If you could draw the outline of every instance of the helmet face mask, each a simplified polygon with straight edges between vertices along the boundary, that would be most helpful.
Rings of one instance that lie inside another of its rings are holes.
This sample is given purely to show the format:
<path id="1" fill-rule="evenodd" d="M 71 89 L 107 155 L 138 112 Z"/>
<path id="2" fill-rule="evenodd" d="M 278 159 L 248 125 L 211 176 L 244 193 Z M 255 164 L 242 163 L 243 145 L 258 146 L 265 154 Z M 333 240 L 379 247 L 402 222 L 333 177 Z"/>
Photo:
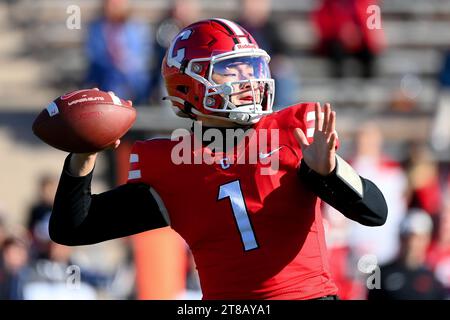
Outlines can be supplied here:
<path id="1" fill-rule="evenodd" d="M 226 34 L 231 28 L 220 28 L 224 20 L 236 30 L 240 27 L 229 21 L 221 19 L 211 19 L 197 23 L 186 28 L 175 38 L 169 50 L 163 63 L 163 74 L 169 94 L 168 98 L 177 107 L 194 118 L 200 115 L 208 118 L 218 118 L 244 125 L 255 123 L 263 116 L 272 112 L 274 92 L 274 81 L 270 75 L 269 62 L 271 57 L 263 50 L 259 49 L 253 38 L 243 28 L 237 31 L 242 33 L 240 45 L 236 35 Z M 193 37 L 199 35 L 203 31 L 201 41 L 194 41 Z M 192 34 L 192 43 L 197 47 L 190 48 L 189 43 Z M 193 54 L 191 59 L 187 57 L 192 49 Z M 179 41 L 183 46 L 175 50 Z M 213 40 L 206 36 L 208 31 Z M 205 49 L 211 43 L 213 44 L 209 48 Z"/>
<path id="2" fill-rule="evenodd" d="M 244 50 L 234 53 L 224 53 L 212 56 L 210 62 L 207 74 L 207 78 L 201 77 L 191 70 L 198 62 L 205 61 L 202 59 L 195 59 L 190 62 L 186 70 L 186 73 L 205 85 L 203 103 L 204 109 L 237 123 L 244 124 L 254 123 L 262 116 L 272 112 L 272 108 L 274 88 L 274 81 L 270 77 L 270 71 L 268 65 L 269 57 L 265 51 L 259 50 Z"/>

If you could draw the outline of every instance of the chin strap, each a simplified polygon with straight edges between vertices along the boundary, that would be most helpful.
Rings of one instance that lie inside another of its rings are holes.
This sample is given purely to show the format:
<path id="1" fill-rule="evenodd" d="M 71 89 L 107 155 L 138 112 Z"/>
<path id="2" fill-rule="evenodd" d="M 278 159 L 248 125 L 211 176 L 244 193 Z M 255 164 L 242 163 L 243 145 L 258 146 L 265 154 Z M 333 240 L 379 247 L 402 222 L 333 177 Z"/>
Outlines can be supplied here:
<path id="1" fill-rule="evenodd" d="M 238 112 L 230 112 L 228 117 L 232 120 L 235 121 L 240 121 L 249 123 L 253 123 L 260 119 L 263 115 L 264 114 L 253 114 L 248 112 L 252 109 L 262 110 L 262 106 L 258 104 L 254 104 L 242 106 L 236 106 L 232 103 L 232 109 Z"/>
<path id="2" fill-rule="evenodd" d="M 165 100 L 176 102 L 183 105 L 185 107 L 186 111 L 181 109 L 180 108 L 176 106 L 172 106 L 174 111 L 177 116 L 184 118 L 188 118 L 193 119 L 195 120 L 195 116 L 193 116 L 192 110 L 193 110 L 192 106 L 186 101 L 178 97 L 174 96 L 166 96 L 162 98 L 163 101 L 167 101 Z"/>
<path id="3" fill-rule="evenodd" d="M 255 117 L 247 120 L 241 119 L 231 119 L 229 114 L 228 118 L 224 116 L 219 116 L 204 114 L 193 108 L 192 111 L 193 115 L 201 116 L 205 118 L 216 119 L 223 120 L 239 124 L 240 125 L 250 125 L 255 123 L 258 122 L 261 116 Z"/>
<path id="4" fill-rule="evenodd" d="M 178 97 L 174 96 L 166 96 L 161 99 L 164 101 L 168 100 L 169 101 L 173 101 L 179 103 L 183 105 L 185 104 L 185 100 L 182 99 Z"/>
<path id="5" fill-rule="evenodd" d="M 178 116 L 186 116 L 193 119 L 197 116 L 201 116 L 207 118 L 224 120 L 232 122 L 243 125 L 247 125 L 256 123 L 264 115 L 257 115 L 251 116 L 253 115 L 247 113 L 242 110 L 244 112 L 232 112 L 228 113 L 228 117 L 211 115 L 204 114 L 199 111 L 191 106 L 188 102 L 178 97 L 174 96 L 166 96 L 161 99 L 164 101 L 169 100 L 167 101 L 172 101 L 183 105 L 188 110 L 184 111 L 178 108 L 180 112 L 176 112 Z M 232 109 L 238 109 L 242 108 L 245 109 L 250 107 L 248 106 L 237 107 L 233 105 L 235 107 Z"/>

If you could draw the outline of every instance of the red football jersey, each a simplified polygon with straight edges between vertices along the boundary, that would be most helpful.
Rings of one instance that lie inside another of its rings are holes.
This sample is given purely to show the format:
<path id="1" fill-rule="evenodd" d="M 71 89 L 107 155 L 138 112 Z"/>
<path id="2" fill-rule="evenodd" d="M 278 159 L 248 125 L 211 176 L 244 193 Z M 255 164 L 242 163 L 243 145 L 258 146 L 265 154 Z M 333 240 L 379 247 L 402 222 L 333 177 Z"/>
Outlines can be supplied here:
<path id="1" fill-rule="evenodd" d="M 212 153 L 208 147 L 197 142 L 194 134 L 188 135 L 193 147 L 191 153 L 192 159 L 204 153 L 218 160 L 213 164 L 175 164 L 172 157 L 174 148 L 179 142 L 168 139 L 159 139 L 135 142 L 130 157 L 129 183 L 142 182 L 151 186 L 170 222 L 171 227 L 182 236 L 191 248 L 198 270 L 204 299 L 310 299 L 337 293 L 337 289 L 330 276 L 319 199 L 302 184 L 296 174 L 303 154 L 293 134 L 294 128 L 301 128 L 311 142 L 314 129 L 314 103 L 303 103 L 266 116 L 253 126 L 253 132 L 248 139 L 242 139 L 233 151 Z M 268 139 L 268 149 L 258 148 L 256 163 L 250 161 L 249 151 L 254 149 L 260 135 L 264 137 L 264 130 Z M 274 138 L 270 133 L 275 131 L 279 134 Z M 248 162 L 240 161 L 246 155 Z M 269 169 L 271 174 L 263 171 Z M 237 149 L 246 151 L 240 153 Z"/>

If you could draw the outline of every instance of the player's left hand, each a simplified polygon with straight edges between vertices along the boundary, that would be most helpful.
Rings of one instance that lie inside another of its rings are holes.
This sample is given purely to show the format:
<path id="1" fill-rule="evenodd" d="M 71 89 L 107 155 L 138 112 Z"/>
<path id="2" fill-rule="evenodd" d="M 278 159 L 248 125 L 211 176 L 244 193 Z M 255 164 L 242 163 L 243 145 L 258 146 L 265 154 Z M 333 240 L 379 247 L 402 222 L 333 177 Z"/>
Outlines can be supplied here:
<path id="1" fill-rule="evenodd" d="M 335 151 L 337 140 L 337 134 L 335 131 L 336 115 L 335 111 L 331 111 L 331 107 L 329 103 L 325 104 L 324 111 L 322 115 L 320 103 L 316 103 L 315 108 L 315 129 L 313 137 L 313 142 L 309 143 L 303 131 L 299 128 L 294 129 L 294 134 L 302 150 L 304 160 L 311 169 L 324 176 L 327 175 L 333 171 L 336 165 Z"/>

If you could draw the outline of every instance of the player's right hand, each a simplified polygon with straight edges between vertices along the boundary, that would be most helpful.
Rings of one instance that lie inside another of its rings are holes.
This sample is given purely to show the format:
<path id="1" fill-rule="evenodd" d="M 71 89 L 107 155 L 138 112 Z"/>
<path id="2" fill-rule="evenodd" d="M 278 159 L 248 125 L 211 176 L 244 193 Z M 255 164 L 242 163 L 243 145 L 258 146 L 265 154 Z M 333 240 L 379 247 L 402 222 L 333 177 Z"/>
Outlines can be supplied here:
<path id="1" fill-rule="evenodd" d="M 85 176 L 91 172 L 94 168 L 98 152 L 92 153 L 73 153 L 71 157 L 69 167 L 71 175 L 79 177 L 81 176 Z M 117 139 L 114 143 L 105 149 L 117 149 L 120 144 L 120 139 Z"/>

